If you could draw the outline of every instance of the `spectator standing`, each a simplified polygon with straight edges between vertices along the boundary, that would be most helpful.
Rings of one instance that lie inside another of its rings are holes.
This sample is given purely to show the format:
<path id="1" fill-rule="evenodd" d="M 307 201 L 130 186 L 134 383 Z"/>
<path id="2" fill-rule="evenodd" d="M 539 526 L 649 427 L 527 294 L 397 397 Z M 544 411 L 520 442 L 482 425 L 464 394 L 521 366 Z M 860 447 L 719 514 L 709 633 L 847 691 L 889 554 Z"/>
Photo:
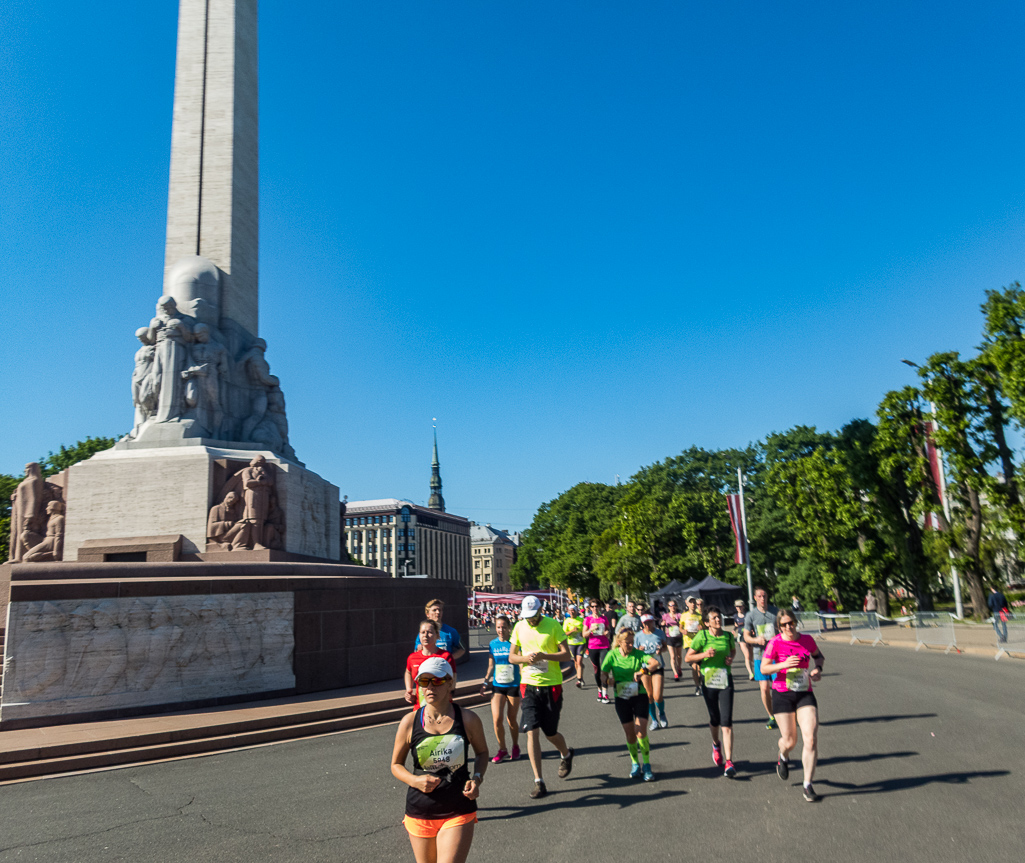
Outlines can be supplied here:
<path id="1" fill-rule="evenodd" d="M 993 624 L 998 643 L 1006 643 L 1008 631 L 1006 622 L 1008 613 L 1006 597 L 996 586 L 990 585 L 990 594 L 987 600 L 987 605 L 993 616 Z"/>

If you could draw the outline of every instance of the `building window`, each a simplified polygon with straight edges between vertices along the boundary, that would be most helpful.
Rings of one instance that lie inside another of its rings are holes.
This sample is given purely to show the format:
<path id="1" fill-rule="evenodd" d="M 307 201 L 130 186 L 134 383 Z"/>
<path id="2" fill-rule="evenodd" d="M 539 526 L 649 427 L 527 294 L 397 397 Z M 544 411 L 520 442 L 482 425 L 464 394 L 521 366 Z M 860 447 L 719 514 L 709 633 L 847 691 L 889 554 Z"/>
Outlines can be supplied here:
<path id="1" fill-rule="evenodd" d="M 474 563 L 474 567 L 475 569 L 479 569 L 480 567 L 480 562 L 479 560 L 475 560 Z"/>
<path id="2" fill-rule="evenodd" d="M 484 564 L 484 568 L 490 568 L 490 560 L 485 559 Z"/>

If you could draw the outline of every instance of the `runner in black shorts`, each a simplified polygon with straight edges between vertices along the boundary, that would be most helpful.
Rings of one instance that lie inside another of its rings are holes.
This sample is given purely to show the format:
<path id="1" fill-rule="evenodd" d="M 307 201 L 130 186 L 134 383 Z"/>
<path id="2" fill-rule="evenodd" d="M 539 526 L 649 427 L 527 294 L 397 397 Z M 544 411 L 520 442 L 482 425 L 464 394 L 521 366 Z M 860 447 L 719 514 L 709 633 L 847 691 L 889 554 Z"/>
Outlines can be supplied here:
<path id="1" fill-rule="evenodd" d="M 797 743 L 797 730 L 799 725 L 803 741 L 802 762 L 804 774 L 804 799 L 809 802 L 815 802 L 822 798 L 813 789 L 812 783 L 818 757 L 817 742 L 817 702 L 811 685 L 820 681 L 824 659 L 814 639 L 809 635 L 797 633 L 797 616 L 791 609 L 782 609 L 776 615 L 776 630 L 780 633 L 767 644 L 761 660 L 761 673 L 772 678 L 772 706 L 780 730 L 779 753 L 776 772 L 785 782 L 789 775 L 788 755 Z"/>
<path id="2" fill-rule="evenodd" d="M 647 734 L 649 701 L 646 692 L 649 674 L 660 667 L 658 661 L 634 647 L 634 633 L 625 628 L 616 635 L 616 645 L 607 653 L 603 663 L 603 670 L 610 674 L 615 684 L 615 706 L 617 715 L 625 733 L 632 764 L 630 777 L 651 781 L 654 777 L 650 764 L 650 746 Z"/>
<path id="3" fill-rule="evenodd" d="M 608 681 L 608 675 L 602 671 L 604 660 L 611 644 L 609 635 L 613 630 L 611 621 L 605 612 L 604 603 L 598 599 L 592 599 L 589 605 L 589 614 L 585 618 L 584 636 L 587 641 L 588 654 L 593 668 L 598 692 L 597 702 L 607 704 L 612 703 L 606 692 L 606 685 Z"/>

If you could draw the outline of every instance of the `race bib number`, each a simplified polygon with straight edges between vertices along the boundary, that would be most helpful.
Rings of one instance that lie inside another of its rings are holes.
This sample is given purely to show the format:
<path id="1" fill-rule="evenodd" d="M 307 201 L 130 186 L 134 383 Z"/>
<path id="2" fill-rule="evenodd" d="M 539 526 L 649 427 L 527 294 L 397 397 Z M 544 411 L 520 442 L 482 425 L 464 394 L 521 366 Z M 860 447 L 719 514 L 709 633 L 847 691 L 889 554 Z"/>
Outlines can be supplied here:
<path id="1" fill-rule="evenodd" d="M 598 622 L 593 624 L 591 630 L 591 637 L 601 636 L 605 635 L 607 630 L 605 624 L 602 622 Z"/>
<path id="2" fill-rule="evenodd" d="M 539 659 L 529 664 L 527 667 L 541 673 L 547 673 L 549 665 L 549 661 L 545 659 Z"/>
<path id="3" fill-rule="evenodd" d="M 786 681 L 787 691 L 796 692 L 801 692 L 808 691 L 810 687 L 810 678 L 808 669 L 788 669 L 786 673 Z"/>
<path id="4" fill-rule="evenodd" d="M 706 668 L 702 670 L 705 687 L 722 691 L 728 687 L 729 679 L 727 668 Z"/>
<path id="5" fill-rule="evenodd" d="M 438 773 L 447 769 L 454 771 L 464 766 L 466 761 L 465 742 L 461 736 L 449 734 L 425 738 L 417 747 L 417 758 L 423 770 L 429 773 Z"/>
<path id="6" fill-rule="evenodd" d="M 699 629 L 700 625 L 700 621 L 696 619 L 687 622 L 686 629 L 688 633 L 692 634 L 696 633 Z"/>
<path id="7" fill-rule="evenodd" d="M 509 685 L 513 683 L 515 678 L 515 670 L 512 665 L 501 664 L 495 666 L 494 682 L 499 685 Z"/>
<path id="8" fill-rule="evenodd" d="M 617 683 L 615 692 L 616 698 L 629 699 L 638 695 L 639 689 L 639 685 L 637 681 L 629 681 L 631 682 Z"/>
<path id="9" fill-rule="evenodd" d="M 757 627 L 756 629 L 759 635 L 767 640 L 771 639 L 775 634 L 775 628 L 773 623 L 767 623 Z"/>
<path id="10" fill-rule="evenodd" d="M 671 638 L 681 637 L 681 630 L 679 626 L 674 625 L 667 628 L 667 636 Z"/>

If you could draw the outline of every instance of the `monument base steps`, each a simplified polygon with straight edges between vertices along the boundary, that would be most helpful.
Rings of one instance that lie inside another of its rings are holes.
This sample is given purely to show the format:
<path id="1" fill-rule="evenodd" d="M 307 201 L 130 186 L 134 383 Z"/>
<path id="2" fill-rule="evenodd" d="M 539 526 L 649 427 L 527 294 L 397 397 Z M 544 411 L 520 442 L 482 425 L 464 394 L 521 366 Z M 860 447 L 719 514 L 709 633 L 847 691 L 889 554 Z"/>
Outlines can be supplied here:
<path id="1" fill-rule="evenodd" d="M 400 693 L 393 691 L 371 695 L 287 699 L 241 705 L 229 710 L 210 710 L 110 722 L 27 729 L 0 733 L 0 784 L 50 776 L 196 756 L 398 722 L 411 709 Z M 488 703 L 490 695 L 480 696 L 482 678 L 478 677 L 458 685 L 455 701 L 466 708 Z"/>

